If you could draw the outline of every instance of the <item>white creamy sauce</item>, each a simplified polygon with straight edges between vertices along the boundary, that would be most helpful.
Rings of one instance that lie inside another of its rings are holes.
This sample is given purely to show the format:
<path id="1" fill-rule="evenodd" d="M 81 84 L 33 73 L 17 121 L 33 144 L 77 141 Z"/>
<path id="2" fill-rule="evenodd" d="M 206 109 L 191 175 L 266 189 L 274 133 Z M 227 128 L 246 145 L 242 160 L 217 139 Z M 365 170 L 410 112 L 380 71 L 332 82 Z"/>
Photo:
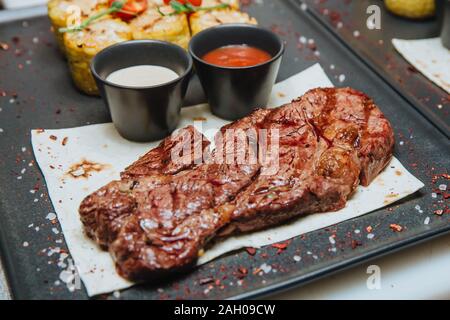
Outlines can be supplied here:
<path id="1" fill-rule="evenodd" d="M 165 67 L 153 65 L 140 65 L 136 66 L 120 69 L 111 73 L 106 79 L 107 81 L 118 85 L 132 87 L 144 87 L 155 86 L 167 83 L 176 79 L 180 76 L 177 73 L 170 69 Z"/>

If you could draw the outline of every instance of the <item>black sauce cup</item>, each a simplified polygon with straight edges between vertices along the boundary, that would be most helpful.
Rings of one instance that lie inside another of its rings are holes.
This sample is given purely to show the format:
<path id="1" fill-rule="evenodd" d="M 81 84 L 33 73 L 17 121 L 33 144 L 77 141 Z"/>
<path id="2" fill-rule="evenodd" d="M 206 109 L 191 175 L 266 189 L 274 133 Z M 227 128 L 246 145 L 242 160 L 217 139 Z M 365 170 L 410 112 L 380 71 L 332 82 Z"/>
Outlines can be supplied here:
<path id="1" fill-rule="evenodd" d="M 98 53 L 91 62 L 91 70 L 103 98 L 110 112 L 114 124 L 119 133 L 126 139 L 138 142 L 156 141 L 165 137 L 172 133 L 176 128 L 180 118 L 180 111 L 183 104 L 192 70 L 192 59 L 184 49 L 176 45 L 164 41 L 146 40 L 133 40 L 111 46 Z M 177 73 L 179 77 L 173 81 L 159 85 L 147 87 L 130 87 L 118 85 L 107 81 L 108 75 L 117 70 L 138 65 L 155 65 L 169 68 Z"/>
<path id="2" fill-rule="evenodd" d="M 245 24 L 226 24 L 207 29 L 194 36 L 190 42 L 189 51 L 193 58 L 195 70 L 200 79 L 212 111 L 215 115 L 228 120 L 236 120 L 249 114 L 257 107 L 262 108 L 266 107 L 268 101 L 279 70 L 284 49 L 284 44 L 278 36 L 270 31 L 256 26 Z M 223 67 L 205 62 L 202 57 L 209 52 L 220 47 L 232 45 L 245 45 L 243 44 L 264 50 L 273 57 L 268 61 L 251 67 Z"/>

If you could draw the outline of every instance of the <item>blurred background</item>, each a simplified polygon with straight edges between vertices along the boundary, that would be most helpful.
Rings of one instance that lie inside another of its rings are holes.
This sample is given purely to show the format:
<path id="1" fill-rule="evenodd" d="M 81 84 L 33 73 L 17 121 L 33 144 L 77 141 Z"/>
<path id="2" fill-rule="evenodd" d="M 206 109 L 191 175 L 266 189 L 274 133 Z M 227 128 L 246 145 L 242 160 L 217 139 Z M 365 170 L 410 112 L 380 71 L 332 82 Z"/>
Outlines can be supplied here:
<path id="1" fill-rule="evenodd" d="M 48 0 L 0 0 L 0 9 L 16 9 L 25 7 L 41 5 L 45 4 Z"/>

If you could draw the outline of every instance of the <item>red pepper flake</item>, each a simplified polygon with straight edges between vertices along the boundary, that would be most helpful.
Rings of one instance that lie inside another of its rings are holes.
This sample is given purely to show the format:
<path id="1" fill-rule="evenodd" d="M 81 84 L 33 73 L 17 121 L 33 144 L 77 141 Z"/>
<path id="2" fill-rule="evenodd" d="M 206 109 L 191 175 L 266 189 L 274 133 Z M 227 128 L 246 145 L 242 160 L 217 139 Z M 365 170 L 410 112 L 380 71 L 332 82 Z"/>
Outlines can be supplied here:
<path id="1" fill-rule="evenodd" d="M 1 49 L 5 51 L 9 50 L 9 45 L 6 43 L 0 42 L 0 49 Z"/>
<path id="2" fill-rule="evenodd" d="M 352 240 L 351 245 L 352 249 L 358 248 L 357 247 L 362 245 L 362 243 L 356 240 Z"/>
<path id="3" fill-rule="evenodd" d="M 442 177 L 446 179 L 450 180 L 450 174 L 442 174 Z"/>
<path id="4" fill-rule="evenodd" d="M 58 138 L 54 135 L 50 135 L 49 138 L 52 140 L 56 141 L 57 139 Z"/>
<path id="5" fill-rule="evenodd" d="M 412 73 L 418 73 L 418 70 L 414 67 L 410 65 L 411 66 L 406 67 L 408 68 L 406 69 Z"/>
<path id="6" fill-rule="evenodd" d="M 283 243 L 277 243 L 270 245 L 273 247 L 280 250 L 284 250 L 288 247 L 289 243 L 287 242 Z"/>
<path id="7" fill-rule="evenodd" d="M 314 43 L 308 43 L 308 48 L 313 51 L 316 51 L 317 49 L 317 45 Z"/>
<path id="8" fill-rule="evenodd" d="M 249 255 L 254 256 L 256 253 L 256 249 L 251 247 L 247 247 L 246 250 Z"/>
<path id="9" fill-rule="evenodd" d="M 61 146 L 65 146 L 67 144 L 68 138 L 69 137 L 64 137 L 61 144 L 63 145 Z"/>
<path id="10" fill-rule="evenodd" d="M 435 214 L 439 216 L 442 216 L 444 212 L 445 211 L 441 209 L 439 210 L 435 210 L 434 213 Z"/>
<path id="11" fill-rule="evenodd" d="M 390 228 L 395 232 L 401 232 L 403 231 L 403 227 L 397 224 L 390 224 Z"/>
<path id="12" fill-rule="evenodd" d="M 272 25 L 270 28 L 272 32 L 273 32 L 280 36 L 285 36 L 286 34 L 286 33 L 280 26 L 276 25 Z"/>
<path id="13" fill-rule="evenodd" d="M 285 242 L 287 243 L 280 243 L 272 244 L 272 248 L 273 247 L 279 250 L 277 250 L 277 254 L 280 254 L 288 247 L 289 243 L 290 242 Z"/>
<path id="14" fill-rule="evenodd" d="M 373 229 L 372 226 L 367 226 L 366 229 L 367 232 L 370 233 L 374 230 Z"/>
<path id="15" fill-rule="evenodd" d="M 248 270 L 244 267 L 239 267 L 238 270 L 237 277 L 240 279 L 242 279 L 246 277 L 248 273 Z"/>

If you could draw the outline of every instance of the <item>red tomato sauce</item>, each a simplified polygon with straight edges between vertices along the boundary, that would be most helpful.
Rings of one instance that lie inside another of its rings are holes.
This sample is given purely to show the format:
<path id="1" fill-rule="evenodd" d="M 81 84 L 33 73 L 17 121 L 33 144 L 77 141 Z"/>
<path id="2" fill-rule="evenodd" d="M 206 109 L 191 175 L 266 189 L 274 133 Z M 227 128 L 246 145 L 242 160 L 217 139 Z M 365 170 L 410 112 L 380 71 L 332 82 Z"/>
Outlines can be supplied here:
<path id="1" fill-rule="evenodd" d="M 270 54 L 263 50 L 253 47 L 245 45 L 232 45 L 219 48 L 212 51 L 203 56 L 202 59 L 208 63 L 224 67 L 243 67 L 254 66 L 268 61 L 273 58 Z"/>

